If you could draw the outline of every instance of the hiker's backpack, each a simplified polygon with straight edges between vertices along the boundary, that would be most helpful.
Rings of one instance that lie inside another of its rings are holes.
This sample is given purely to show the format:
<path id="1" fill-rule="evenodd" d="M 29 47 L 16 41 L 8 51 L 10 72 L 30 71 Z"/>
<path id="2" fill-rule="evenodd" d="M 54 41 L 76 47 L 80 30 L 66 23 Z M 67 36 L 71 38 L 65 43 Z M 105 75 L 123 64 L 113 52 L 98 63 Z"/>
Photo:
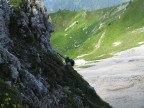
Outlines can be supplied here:
<path id="1" fill-rule="evenodd" d="M 75 64 L 75 61 L 72 59 L 70 59 L 71 65 L 72 66 L 76 65 Z"/>

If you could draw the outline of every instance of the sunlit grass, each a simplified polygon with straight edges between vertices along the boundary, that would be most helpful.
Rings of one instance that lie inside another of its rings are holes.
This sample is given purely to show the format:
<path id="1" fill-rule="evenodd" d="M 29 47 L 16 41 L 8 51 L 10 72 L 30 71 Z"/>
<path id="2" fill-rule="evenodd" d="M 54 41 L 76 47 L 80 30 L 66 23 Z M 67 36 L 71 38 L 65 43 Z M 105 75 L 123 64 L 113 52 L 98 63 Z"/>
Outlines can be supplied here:
<path id="1" fill-rule="evenodd" d="M 142 8 L 144 7 L 144 1 L 142 0 L 134 0 L 125 10 L 118 12 L 114 15 L 111 13 L 114 13 L 118 8 L 116 7 L 98 10 L 97 11 L 87 12 L 84 18 L 85 11 L 75 12 L 66 11 L 59 13 L 55 13 L 51 15 L 53 21 L 56 29 L 57 31 L 52 36 L 51 41 L 52 45 L 56 50 L 64 55 L 68 55 L 74 58 L 78 58 L 76 57 L 85 54 L 89 54 L 78 59 L 80 59 L 92 60 L 106 58 L 111 56 L 115 53 L 128 49 L 133 47 L 138 46 L 138 43 L 144 41 L 144 33 L 143 31 L 135 33 L 132 33 L 134 30 L 142 28 L 144 24 L 144 18 L 143 20 L 144 14 L 143 15 L 144 11 Z M 94 47 L 99 41 L 103 33 L 105 33 L 105 34 L 102 40 L 99 48 Z M 78 21 L 78 24 L 75 25 L 69 29 L 70 30 L 64 31 L 64 30 L 71 25 L 74 21 Z M 121 43 L 120 45 L 116 46 L 113 45 L 113 43 L 117 42 L 120 41 Z M 67 22 L 68 23 L 63 23 L 65 24 L 61 26 L 60 27 L 59 22 L 62 24 L 63 22 Z M 77 48 L 75 45 L 77 42 Z M 137 15 L 134 14 L 137 13 Z M 99 26 L 102 25 L 102 27 Z M 59 17 L 60 14 L 60 19 Z"/>

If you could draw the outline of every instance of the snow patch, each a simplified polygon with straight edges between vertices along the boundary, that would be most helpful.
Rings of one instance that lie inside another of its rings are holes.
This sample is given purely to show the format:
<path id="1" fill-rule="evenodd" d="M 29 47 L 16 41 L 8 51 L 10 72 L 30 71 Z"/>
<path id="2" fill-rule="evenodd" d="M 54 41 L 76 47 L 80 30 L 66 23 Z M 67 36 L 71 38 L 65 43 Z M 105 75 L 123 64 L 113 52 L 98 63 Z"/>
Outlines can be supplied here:
<path id="1" fill-rule="evenodd" d="M 109 103 L 115 108 L 144 108 L 143 106 L 144 94 L 143 90 L 144 86 L 144 63 L 143 65 L 144 59 L 144 45 L 139 47 L 138 47 L 127 50 L 120 53 L 117 53 L 117 56 L 114 56 L 110 58 L 100 60 L 94 64 L 89 63 L 89 65 L 93 65 L 91 67 L 83 68 L 79 68 L 78 72 L 82 75 L 85 80 L 93 87 L 94 87 L 97 92 L 100 96 L 100 97 Z M 136 102 L 134 101 L 139 100 Z"/>
<path id="2" fill-rule="evenodd" d="M 83 32 L 85 30 L 90 26 L 92 25 L 90 24 L 85 26 L 84 25 Z"/>
<path id="3" fill-rule="evenodd" d="M 85 10 L 82 15 L 84 18 L 87 16 L 87 12 Z"/>
<path id="4" fill-rule="evenodd" d="M 86 28 L 87 30 L 87 26 L 86 25 L 83 29 L 83 32 Z"/>
<path id="5" fill-rule="evenodd" d="M 143 54 L 144 50 L 144 45 L 140 45 L 142 46 L 132 48 L 125 51 L 120 52 L 114 55 L 117 56 L 121 57 L 125 57 L 129 58 L 131 55 L 131 58 L 138 56 L 143 56 L 144 58 L 144 52 Z"/>
<path id="6" fill-rule="evenodd" d="M 126 7 L 130 4 L 128 3 L 124 4 L 121 4 L 119 7 L 118 6 L 116 11 L 111 14 L 114 15 L 119 12 L 123 10 L 123 13 L 126 9 Z M 119 18 L 120 18 L 120 17 L 119 16 Z"/>
<path id="7" fill-rule="evenodd" d="M 95 26 L 93 30 L 92 31 L 92 32 L 96 31 L 96 27 L 98 26 Z"/>
<path id="8" fill-rule="evenodd" d="M 98 39 L 98 43 L 94 46 L 97 48 L 99 48 L 102 42 L 103 37 L 104 39 L 105 31 L 101 36 L 99 40 Z"/>
<path id="9" fill-rule="evenodd" d="M 99 28 L 97 29 L 101 29 L 103 27 L 103 23 L 100 23 Z M 97 27 L 96 25 L 93 30 L 90 32 L 95 32 Z"/>
<path id="10" fill-rule="evenodd" d="M 121 16 L 119 16 L 119 19 L 121 19 Z"/>
<path id="11" fill-rule="evenodd" d="M 127 34 L 132 34 L 143 33 L 144 31 L 144 27 L 140 28 L 139 28 L 132 31 Z"/>
<path id="12" fill-rule="evenodd" d="M 144 44 L 144 40 L 143 42 L 139 42 L 138 45 L 140 45 Z"/>
<path id="13" fill-rule="evenodd" d="M 79 56 L 76 57 L 79 58 L 86 56 L 91 54 L 89 52 L 88 54 L 84 54 Z"/>
<path id="14" fill-rule="evenodd" d="M 116 54 L 114 53 L 116 52 L 112 52 L 108 54 L 113 55 Z"/>
<path id="15" fill-rule="evenodd" d="M 83 59 L 77 59 L 79 60 L 75 60 L 75 65 L 79 65 L 78 66 L 86 64 L 86 61 Z"/>
<path id="16" fill-rule="evenodd" d="M 65 29 L 65 31 L 66 31 L 72 27 L 76 24 L 78 23 L 78 21 L 74 21 L 76 22 L 73 22 L 70 26 Z"/>
<path id="17" fill-rule="evenodd" d="M 125 3 L 127 4 L 121 5 L 117 8 L 117 12 L 122 11 L 120 10 L 126 9 L 126 8 L 129 4 L 130 3 Z"/>
<path id="18" fill-rule="evenodd" d="M 64 37 L 65 37 L 69 34 L 65 34 Z"/>
<path id="19" fill-rule="evenodd" d="M 114 42 L 113 45 L 114 47 L 118 46 L 123 42 L 119 41 L 116 41 L 118 42 Z"/>
<path id="20" fill-rule="evenodd" d="M 103 24 L 101 23 L 98 29 L 101 29 L 103 26 Z"/>
<path id="21" fill-rule="evenodd" d="M 75 41 L 74 46 L 75 47 L 79 47 L 80 46 L 78 41 Z"/>
<path id="22" fill-rule="evenodd" d="M 94 58 L 100 58 L 104 56 L 106 54 L 101 54 L 103 55 L 100 55 Z"/>

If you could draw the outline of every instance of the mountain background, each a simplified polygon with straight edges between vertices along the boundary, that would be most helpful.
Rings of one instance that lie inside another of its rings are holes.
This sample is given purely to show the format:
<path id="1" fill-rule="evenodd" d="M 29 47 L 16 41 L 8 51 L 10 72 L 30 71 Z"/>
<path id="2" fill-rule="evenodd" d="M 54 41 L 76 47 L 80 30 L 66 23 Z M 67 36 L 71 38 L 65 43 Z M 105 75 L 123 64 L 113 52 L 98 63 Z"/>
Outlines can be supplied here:
<path id="1" fill-rule="evenodd" d="M 55 12 L 59 10 L 65 10 L 63 9 L 70 10 L 74 10 L 72 11 L 76 10 L 74 11 L 79 10 L 93 10 L 109 7 L 113 6 L 126 2 L 131 0 L 45 0 L 45 5 L 49 13 L 51 13 Z"/>
<path id="2" fill-rule="evenodd" d="M 51 19 L 54 26 L 56 32 L 52 34 L 51 41 L 52 45 L 57 51 L 66 56 L 68 55 L 69 56 L 75 59 L 94 60 L 106 58 L 114 55 L 118 52 L 134 47 L 140 45 L 144 43 L 144 26 L 143 28 L 144 23 L 143 16 L 144 18 L 143 12 L 144 14 L 143 6 L 144 8 L 144 0 L 135 0 L 128 2 L 115 6 L 97 10 L 91 11 L 83 11 L 85 10 L 78 11 L 74 11 L 62 10 L 55 13 L 50 14 Z"/>

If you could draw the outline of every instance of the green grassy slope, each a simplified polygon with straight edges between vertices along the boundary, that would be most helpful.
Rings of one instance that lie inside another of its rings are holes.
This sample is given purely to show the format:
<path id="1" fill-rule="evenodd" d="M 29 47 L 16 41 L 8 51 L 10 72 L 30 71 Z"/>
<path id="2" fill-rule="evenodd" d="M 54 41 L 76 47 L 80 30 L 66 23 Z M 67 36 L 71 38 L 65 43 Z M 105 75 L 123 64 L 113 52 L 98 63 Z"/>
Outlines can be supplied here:
<path id="1" fill-rule="evenodd" d="M 144 42 L 144 27 L 143 29 L 144 22 L 144 18 L 143 20 L 144 15 L 144 11 L 143 9 L 144 5 L 144 1 L 142 0 L 134 0 L 133 2 L 127 3 L 114 7 L 99 10 L 88 12 L 82 11 L 76 12 L 66 11 L 66 10 L 51 14 L 52 22 L 53 23 L 56 30 L 56 32 L 52 34 L 51 42 L 54 48 L 58 51 L 64 55 L 68 55 L 75 58 L 80 59 L 92 60 L 97 59 L 105 58 L 111 56 L 115 53 L 139 45 L 138 43 L 140 42 Z"/>
<path id="2" fill-rule="evenodd" d="M 9 0 L 9 4 L 15 7 L 18 7 L 20 4 L 21 3 L 27 0 Z"/>

